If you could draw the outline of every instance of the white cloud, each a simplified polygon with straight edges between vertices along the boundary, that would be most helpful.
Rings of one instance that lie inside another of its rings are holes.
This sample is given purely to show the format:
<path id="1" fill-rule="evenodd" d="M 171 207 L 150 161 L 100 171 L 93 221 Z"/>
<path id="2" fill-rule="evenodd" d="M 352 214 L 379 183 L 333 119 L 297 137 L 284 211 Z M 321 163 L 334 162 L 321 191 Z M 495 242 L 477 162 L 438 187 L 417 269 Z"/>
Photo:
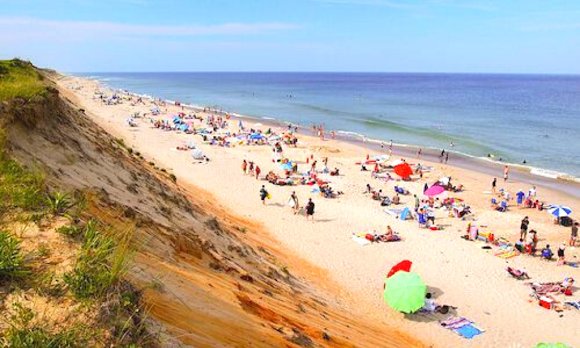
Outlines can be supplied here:
<path id="1" fill-rule="evenodd" d="M 92 37 L 107 37 L 111 38 L 120 37 L 128 38 L 135 37 L 153 37 L 168 36 L 181 37 L 218 35 L 227 36 L 234 36 L 253 35 L 299 29 L 298 25 L 290 23 L 274 22 L 250 23 L 228 23 L 212 25 L 157 25 L 129 24 L 110 22 L 88 21 L 60 21 L 26 17 L 0 17 L 0 31 L 13 34 L 4 36 L 17 36 L 25 38 L 57 38 L 62 40 L 71 39 L 80 39 Z"/>

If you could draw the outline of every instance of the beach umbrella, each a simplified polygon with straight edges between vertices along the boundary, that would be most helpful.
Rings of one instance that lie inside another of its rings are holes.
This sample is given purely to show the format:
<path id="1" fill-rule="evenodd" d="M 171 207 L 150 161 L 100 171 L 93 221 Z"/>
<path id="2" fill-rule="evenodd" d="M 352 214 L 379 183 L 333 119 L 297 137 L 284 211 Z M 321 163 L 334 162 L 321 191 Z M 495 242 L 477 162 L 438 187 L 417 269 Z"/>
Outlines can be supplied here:
<path id="1" fill-rule="evenodd" d="M 572 211 L 569 207 L 560 205 L 559 205 L 549 208 L 548 211 L 549 213 L 558 218 L 564 217 L 570 215 Z"/>
<path id="2" fill-rule="evenodd" d="M 413 172 L 413 171 L 409 164 L 407 163 L 403 163 L 399 164 L 394 167 L 394 171 L 395 173 L 403 178 L 407 178 L 411 176 Z"/>
<path id="3" fill-rule="evenodd" d="M 442 186 L 438 184 L 434 184 L 425 191 L 424 194 L 429 197 L 433 197 L 438 195 L 444 192 L 445 190 L 446 189 Z"/>
<path id="4" fill-rule="evenodd" d="M 204 155 L 202 151 L 199 149 L 195 149 L 191 151 L 191 154 L 194 159 L 202 159 Z"/>
<path id="5" fill-rule="evenodd" d="M 425 302 L 425 296 L 427 288 L 425 284 L 417 273 L 411 272 L 396 272 L 394 275 L 386 279 L 384 294 L 384 299 L 390 307 L 400 312 L 407 313 L 411 313 L 415 312 L 424 306 Z"/>
<path id="6" fill-rule="evenodd" d="M 387 278 L 389 278 L 399 271 L 410 272 L 411 267 L 413 263 L 409 260 L 403 260 L 391 268 L 391 269 L 387 275 Z"/>

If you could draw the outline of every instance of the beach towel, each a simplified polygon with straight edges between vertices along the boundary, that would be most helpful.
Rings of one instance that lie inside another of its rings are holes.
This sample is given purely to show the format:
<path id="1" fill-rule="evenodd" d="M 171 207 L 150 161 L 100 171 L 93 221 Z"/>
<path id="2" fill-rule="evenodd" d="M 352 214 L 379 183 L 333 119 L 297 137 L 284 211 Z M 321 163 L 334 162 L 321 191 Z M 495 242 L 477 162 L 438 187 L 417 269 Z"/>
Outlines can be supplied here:
<path id="1" fill-rule="evenodd" d="M 352 239 L 357 243 L 362 246 L 368 245 L 372 243 L 363 236 L 362 237 L 357 235 L 353 234 Z"/>
<path id="2" fill-rule="evenodd" d="M 558 283 L 531 283 L 531 287 L 534 292 L 538 295 L 540 296 L 545 295 L 552 292 L 556 293 L 562 291 L 562 286 Z"/>
<path id="3" fill-rule="evenodd" d="M 478 335 L 484 332 L 472 324 L 469 324 L 454 330 L 457 333 L 461 336 L 468 339 L 472 339 L 473 337 Z"/>
<path id="4" fill-rule="evenodd" d="M 452 316 L 440 322 L 441 325 L 446 328 L 453 331 L 459 335 L 467 339 L 471 339 L 476 336 L 483 333 L 485 331 L 478 327 L 470 320 L 463 317 L 454 317 Z"/>
<path id="5" fill-rule="evenodd" d="M 403 210 L 404 209 L 384 209 L 384 212 L 390 215 L 397 217 L 400 215 Z"/>

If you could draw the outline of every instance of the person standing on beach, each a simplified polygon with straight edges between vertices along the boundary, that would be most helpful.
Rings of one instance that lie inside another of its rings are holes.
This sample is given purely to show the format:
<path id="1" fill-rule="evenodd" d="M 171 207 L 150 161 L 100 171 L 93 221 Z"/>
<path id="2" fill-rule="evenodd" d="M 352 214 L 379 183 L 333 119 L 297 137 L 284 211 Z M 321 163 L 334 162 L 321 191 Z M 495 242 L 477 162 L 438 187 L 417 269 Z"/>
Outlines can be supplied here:
<path id="1" fill-rule="evenodd" d="M 494 178 L 492 182 L 492 189 L 491 187 L 492 193 L 495 193 L 496 192 L 497 178 Z"/>
<path id="2" fill-rule="evenodd" d="M 298 198 L 295 191 L 293 191 L 290 197 L 290 202 L 289 202 L 293 210 L 295 216 L 299 211 L 300 209 Z"/>
<path id="3" fill-rule="evenodd" d="M 257 165 L 256 164 L 255 173 L 255 177 L 257 181 L 259 178 L 259 174 L 260 176 L 261 171 L 260 167 Z"/>
<path id="4" fill-rule="evenodd" d="M 315 208 L 315 205 L 311 198 L 310 197 L 306 206 L 306 216 L 307 220 L 310 219 L 313 221 L 313 216 Z"/>
<path id="5" fill-rule="evenodd" d="M 529 220 L 527 215 L 521 222 L 520 231 L 520 239 L 525 240 L 526 240 L 527 233 L 529 224 Z"/>
<path id="6" fill-rule="evenodd" d="M 263 205 L 266 205 L 265 201 L 269 194 L 264 185 L 263 184 L 260 190 L 260 198 L 262 202 Z"/>
<path id="7" fill-rule="evenodd" d="M 420 201 L 416 194 L 413 195 L 414 199 L 415 212 L 417 212 L 419 208 L 420 204 Z"/>
<path id="8" fill-rule="evenodd" d="M 448 162 L 449 156 L 449 152 L 446 152 L 445 157 L 445 164 L 449 163 Z"/>
<path id="9" fill-rule="evenodd" d="M 443 159 L 445 155 L 445 151 L 443 148 L 439 157 L 440 164 L 441 163 L 443 162 Z"/>
<path id="10" fill-rule="evenodd" d="M 246 160 L 244 158 L 242 165 L 242 170 L 244 174 L 247 174 L 247 168 L 248 164 Z"/>
<path id="11" fill-rule="evenodd" d="M 249 169 L 248 174 L 253 175 L 254 173 L 254 162 L 250 161 L 249 164 Z"/>
<path id="12" fill-rule="evenodd" d="M 422 154 L 422 148 L 419 148 L 417 154 L 417 158 L 420 159 Z"/>
<path id="13" fill-rule="evenodd" d="M 504 171 L 504 182 L 507 182 L 509 174 L 509 167 L 506 165 L 505 164 Z"/>
<path id="14" fill-rule="evenodd" d="M 570 246 L 573 247 L 575 246 L 578 235 L 578 228 L 579 224 L 578 222 L 574 222 L 571 229 L 571 235 L 569 243 Z"/>

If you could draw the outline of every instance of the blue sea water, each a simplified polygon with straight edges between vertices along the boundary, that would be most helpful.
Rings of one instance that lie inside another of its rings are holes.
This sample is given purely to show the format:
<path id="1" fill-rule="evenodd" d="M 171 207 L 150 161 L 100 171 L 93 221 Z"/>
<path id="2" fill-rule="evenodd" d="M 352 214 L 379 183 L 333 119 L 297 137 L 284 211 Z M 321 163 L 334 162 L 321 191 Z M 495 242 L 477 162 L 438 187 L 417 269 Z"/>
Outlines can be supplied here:
<path id="1" fill-rule="evenodd" d="M 112 87 L 126 89 L 133 92 L 203 106 L 216 106 L 228 111 L 250 116 L 271 118 L 306 125 L 324 123 L 327 129 L 359 133 L 371 138 L 429 147 L 449 149 L 451 141 L 455 145 L 452 150 L 480 157 L 491 153 L 507 162 L 520 163 L 524 160 L 531 166 L 555 170 L 580 177 L 580 76 L 549 75 L 459 74 L 387 73 L 180 73 L 89 73 L 77 74 L 98 79 Z"/>

